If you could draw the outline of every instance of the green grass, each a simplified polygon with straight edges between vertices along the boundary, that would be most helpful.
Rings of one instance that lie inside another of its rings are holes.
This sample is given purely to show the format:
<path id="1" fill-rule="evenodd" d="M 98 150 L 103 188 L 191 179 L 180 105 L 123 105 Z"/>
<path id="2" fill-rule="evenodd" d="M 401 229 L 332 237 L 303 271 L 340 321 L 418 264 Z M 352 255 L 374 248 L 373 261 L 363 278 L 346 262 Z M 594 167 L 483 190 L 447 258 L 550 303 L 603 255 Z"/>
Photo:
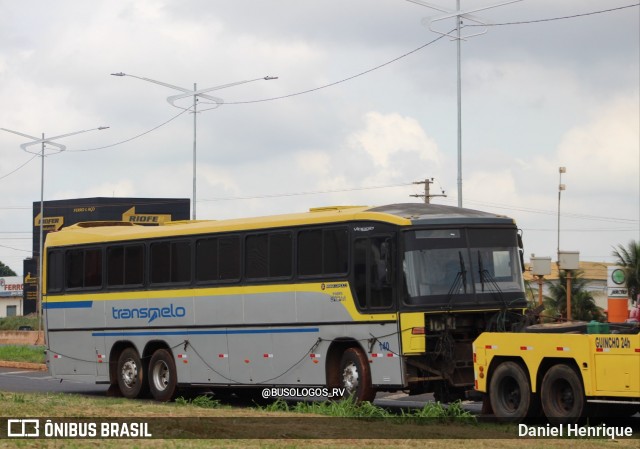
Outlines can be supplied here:
<path id="1" fill-rule="evenodd" d="M 9 361 L 39 363 L 44 363 L 45 359 L 44 352 L 45 347 L 43 346 L 10 345 L 0 346 L 0 360 Z"/>
<path id="2" fill-rule="evenodd" d="M 214 399 L 209 396 L 202 395 L 194 398 L 185 399 L 184 397 L 179 397 L 175 399 L 175 404 L 179 406 L 192 406 L 202 408 L 207 408 L 211 409 L 228 407 L 221 403 L 221 401 Z"/>
<path id="3" fill-rule="evenodd" d="M 37 316 L 16 316 L 14 317 L 8 317 L 0 318 L 0 330 L 17 330 L 21 326 L 31 326 L 35 330 L 39 329 L 38 328 Z"/>
<path id="4" fill-rule="evenodd" d="M 257 407 L 263 411 L 280 412 L 289 412 L 314 414 L 334 417 L 353 418 L 398 418 L 404 420 L 413 420 L 421 418 L 429 418 L 452 419 L 463 418 L 466 423 L 476 423 L 475 417 L 469 412 L 463 409 L 461 402 L 456 402 L 445 407 L 440 402 L 428 403 L 421 409 L 407 411 L 403 410 L 400 416 L 369 402 L 357 403 L 352 397 L 341 401 L 307 402 L 298 402 L 292 405 L 281 399 L 262 407 Z"/>

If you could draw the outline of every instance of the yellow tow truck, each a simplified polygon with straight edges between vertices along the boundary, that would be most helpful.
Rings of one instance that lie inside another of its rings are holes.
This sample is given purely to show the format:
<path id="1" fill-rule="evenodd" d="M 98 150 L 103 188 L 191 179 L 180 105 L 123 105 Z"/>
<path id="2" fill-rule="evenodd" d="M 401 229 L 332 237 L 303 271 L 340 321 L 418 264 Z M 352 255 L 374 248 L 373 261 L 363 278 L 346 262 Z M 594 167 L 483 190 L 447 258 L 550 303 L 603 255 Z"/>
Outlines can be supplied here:
<path id="1" fill-rule="evenodd" d="M 493 413 L 499 419 L 516 422 L 529 418 L 545 417 L 553 424 L 572 424 L 587 416 L 631 416 L 640 410 L 640 329 L 627 327 L 618 333 L 609 333 L 608 325 L 594 322 L 596 329 L 588 328 L 586 333 L 529 333 L 483 333 L 473 342 L 473 353 L 475 389 L 484 394 L 483 413 Z"/>

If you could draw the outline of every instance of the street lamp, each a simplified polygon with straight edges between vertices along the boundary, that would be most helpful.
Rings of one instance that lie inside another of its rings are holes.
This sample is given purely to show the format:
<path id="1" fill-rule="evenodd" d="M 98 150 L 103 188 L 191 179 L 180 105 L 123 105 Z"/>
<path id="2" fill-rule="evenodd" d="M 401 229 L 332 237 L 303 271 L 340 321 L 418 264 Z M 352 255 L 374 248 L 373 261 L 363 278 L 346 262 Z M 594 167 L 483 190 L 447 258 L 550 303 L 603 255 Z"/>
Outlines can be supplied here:
<path id="1" fill-rule="evenodd" d="M 225 88 L 260 80 L 271 80 L 279 78 L 277 77 L 267 76 L 260 78 L 236 82 L 199 90 L 198 91 L 196 82 L 192 90 L 148 78 L 118 72 L 110 75 L 122 77 L 126 76 L 135 78 L 174 89 L 183 93 L 167 97 L 167 102 L 173 106 L 182 109 L 187 109 L 176 105 L 175 103 L 177 100 L 189 97 L 193 97 L 193 112 L 194 116 L 193 129 L 193 194 L 192 202 L 193 206 L 192 219 L 196 220 L 196 164 L 197 128 L 196 124 L 197 108 L 197 99 L 200 97 L 211 101 L 216 105 L 204 110 L 217 108 L 223 104 L 225 100 L 205 94 L 207 93 Z"/>
<path id="2" fill-rule="evenodd" d="M 557 219 L 558 223 L 557 230 L 557 255 L 559 259 L 560 247 L 560 217 L 561 195 L 562 191 L 566 190 L 565 184 L 562 184 L 562 174 L 566 172 L 566 167 L 559 167 L 559 175 L 558 198 L 558 215 Z"/>
<path id="3" fill-rule="evenodd" d="M 53 142 L 55 140 L 91 131 L 108 129 L 110 127 L 101 127 L 69 133 L 48 138 L 45 138 L 44 132 L 41 138 L 36 137 L 9 129 L 0 128 L 0 130 L 8 132 L 31 139 L 32 141 L 19 145 L 24 151 L 41 157 L 41 172 L 40 207 L 39 252 L 38 257 L 39 261 L 38 276 L 38 296 L 37 300 L 38 330 L 40 330 L 42 298 L 43 260 L 43 248 L 44 242 L 43 238 L 44 220 L 44 163 L 46 144 L 54 148 L 50 155 L 57 154 L 65 150 L 67 146 Z M 41 148 L 40 152 L 34 151 L 27 147 L 41 143 Z"/>

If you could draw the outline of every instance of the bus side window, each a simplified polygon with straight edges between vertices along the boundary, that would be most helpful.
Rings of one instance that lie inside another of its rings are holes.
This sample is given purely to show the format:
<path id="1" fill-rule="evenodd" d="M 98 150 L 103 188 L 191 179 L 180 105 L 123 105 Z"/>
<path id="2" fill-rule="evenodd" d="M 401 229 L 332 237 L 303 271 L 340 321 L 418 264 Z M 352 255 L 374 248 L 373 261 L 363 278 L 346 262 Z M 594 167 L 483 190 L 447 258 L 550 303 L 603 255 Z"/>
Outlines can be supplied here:
<path id="1" fill-rule="evenodd" d="M 98 288 L 102 286 L 102 249 L 80 249 L 67 251 L 65 255 L 65 261 L 66 289 Z"/>
<path id="2" fill-rule="evenodd" d="M 50 251 L 48 255 L 47 264 L 48 264 L 47 271 L 47 292 L 49 293 L 62 291 L 64 283 L 64 269 L 63 271 L 64 263 L 64 251 Z"/>
<path id="3" fill-rule="evenodd" d="M 357 302 L 361 309 L 372 309 L 389 308 L 393 305 L 392 260 L 392 248 L 391 239 L 387 237 L 357 238 L 354 247 L 354 285 Z"/>
<path id="4" fill-rule="evenodd" d="M 335 229 L 321 229 L 303 230 L 299 232 L 297 237 L 298 265 L 298 274 L 301 276 L 338 275 L 347 273 L 348 269 L 348 230 L 345 228 L 337 228 Z"/>

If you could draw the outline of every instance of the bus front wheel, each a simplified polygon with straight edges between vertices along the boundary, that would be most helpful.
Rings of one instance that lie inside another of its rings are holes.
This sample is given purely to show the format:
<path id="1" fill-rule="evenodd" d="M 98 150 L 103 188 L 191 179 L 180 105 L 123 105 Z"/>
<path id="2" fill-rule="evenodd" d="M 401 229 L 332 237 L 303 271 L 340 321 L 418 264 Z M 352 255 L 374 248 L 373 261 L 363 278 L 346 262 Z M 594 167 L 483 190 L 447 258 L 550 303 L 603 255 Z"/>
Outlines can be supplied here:
<path id="1" fill-rule="evenodd" d="M 174 397 L 177 390 L 177 375 L 175 362 L 171 353 L 165 349 L 159 349 L 154 352 L 149 364 L 149 385 L 151 393 L 155 400 L 162 402 L 170 401 Z"/>
<path id="2" fill-rule="evenodd" d="M 497 366 L 492 376 L 490 383 L 489 394 L 491 405 L 495 414 L 498 418 L 512 422 L 519 422 L 528 416 L 532 399 L 530 383 L 526 374 L 520 365 L 511 361 L 506 361 Z"/>
<path id="3" fill-rule="evenodd" d="M 344 397 L 353 396 L 356 402 L 373 401 L 377 392 L 372 386 L 370 369 L 367 357 L 361 349 L 357 348 L 347 348 L 342 356 L 340 366 L 340 385 L 344 390 Z"/>
<path id="4" fill-rule="evenodd" d="M 578 422 L 584 414 L 585 408 L 585 399 L 581 381 L 575 370 L 566 364 L 556 364 L 548 370 L 543 379 L 541 386 L 541 401 L 543 410 L 545 415 L 552 424 L 568 424 Z"/>
<path id="5" fill-rule="evenodd" d="M 128 347 L 123 350 L 118 359 L 117 370 L 117 376 L 118 386 L 123 396 L 130 399 L 136 398 L 144 394 L 147 390 L 146 385 L 145 371 L 139 355 L 136 349 L 132 347 Z"/>

